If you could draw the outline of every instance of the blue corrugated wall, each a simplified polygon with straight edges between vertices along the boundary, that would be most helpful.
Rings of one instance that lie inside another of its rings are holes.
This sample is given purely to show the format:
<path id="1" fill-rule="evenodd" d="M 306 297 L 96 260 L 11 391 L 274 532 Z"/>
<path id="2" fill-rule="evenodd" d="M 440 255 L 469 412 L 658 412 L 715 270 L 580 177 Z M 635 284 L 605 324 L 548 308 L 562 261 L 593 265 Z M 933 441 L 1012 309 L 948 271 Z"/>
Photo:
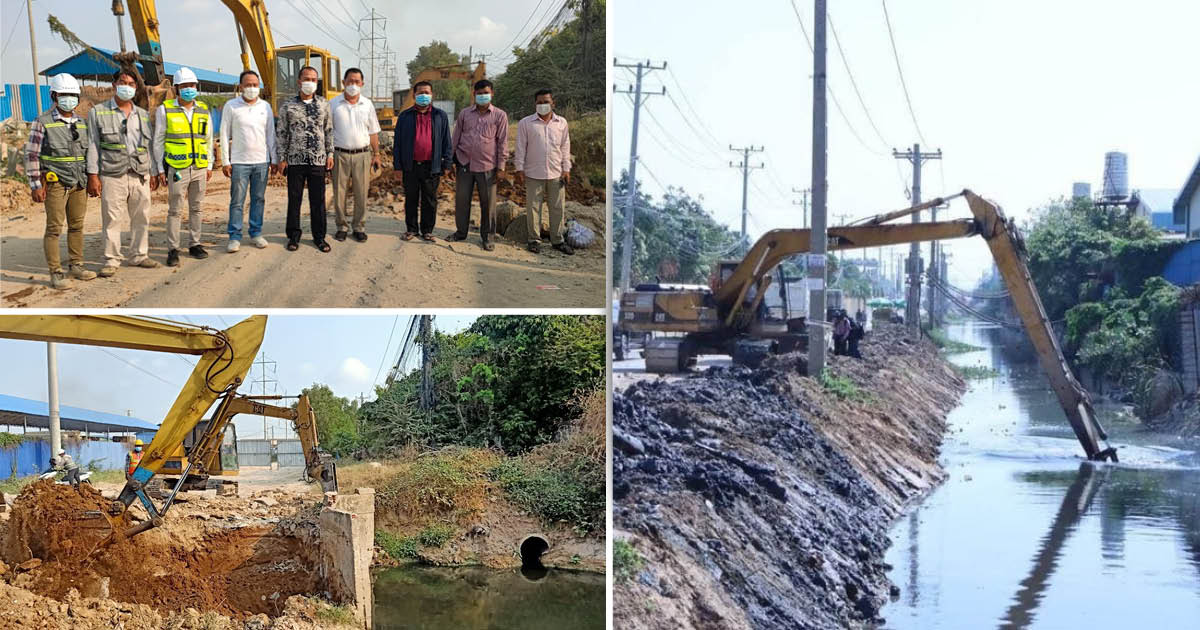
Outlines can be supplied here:
<path id="1" fill-rule="evenodd" d="M 40 104 L 34 100 L 35 90 L 33 84 L 4 84 L 4 96 L 0 98 L 0 120 L 5 120 L 13 114 L 13 99 L 18 97 L 21 110 L 21 119 L 26 122 L 30 122 L 44 110 L 49 108 L 51 103 L 49 85 L 40 85 L 41 100 Z"/>
<path id="2" fill-rule="evenodd" d="M 0 478 L 6 478 L 12 475 L 23 476 L 42 472 L 49 468 L 51 450 L 49 441 L 31 440 L 10 448 L 0 448 Z M 84 470 L 91 463 L 100 470 L 118 470 L 123 467 L 126 455 L 130 448 L 126 445 L 107 441 L 84 441 L 64 444 L 64 448 Z"/>

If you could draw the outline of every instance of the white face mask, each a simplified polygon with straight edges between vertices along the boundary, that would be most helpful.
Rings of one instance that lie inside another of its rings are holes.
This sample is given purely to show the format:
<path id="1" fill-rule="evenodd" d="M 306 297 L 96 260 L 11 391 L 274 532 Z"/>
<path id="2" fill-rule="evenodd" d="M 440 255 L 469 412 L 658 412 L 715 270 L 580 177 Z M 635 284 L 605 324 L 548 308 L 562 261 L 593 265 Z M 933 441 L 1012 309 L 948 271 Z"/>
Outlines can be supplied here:
<path id="1" fill-rule="evenodd" d="M 361 88 L 359 85 L 351 84 L 347 84 L 345 87 L 345 93 L 351 97 L 355 97 L 359 95 Z"/>
<path id="2" fill-rule="evenodd" d="M 310 95 L 314 94 L 317 88 L 317 82 L 313 81 L 306 81 L 300 83 L 300 89 L 302 94 L 306 95 Z"/>
<path id="3" fill-rule="evenodd" d="M 115 89 L 116 94 L 119 99 L 123 101 L 130 101 L 136 95 L 136 87 L 125 85 L 118 85 Z"/>
<path id="4" fill-rule="evenodd" d="M 258 98 L 260 91 L 260 87 L 256 86 L 250 86 L 242 88 L 242 95 L 246 101 L 252 101 Z"/>
<path id="5" fill-rule="evenodd" d="M 78 104 L 78 97 L 73 95 L 60 95 L 58 99 L 58 106 L 61 111 L 67 113 L 72 113 Z"/>
<path id="6" fill-rule="evenodd" d="M 536 104 L 535 108 L 538 115 L 543 116 L 549 115 L 552 109 L 552 105 L 548 103 L 544 103 L 542 104 Z"/>

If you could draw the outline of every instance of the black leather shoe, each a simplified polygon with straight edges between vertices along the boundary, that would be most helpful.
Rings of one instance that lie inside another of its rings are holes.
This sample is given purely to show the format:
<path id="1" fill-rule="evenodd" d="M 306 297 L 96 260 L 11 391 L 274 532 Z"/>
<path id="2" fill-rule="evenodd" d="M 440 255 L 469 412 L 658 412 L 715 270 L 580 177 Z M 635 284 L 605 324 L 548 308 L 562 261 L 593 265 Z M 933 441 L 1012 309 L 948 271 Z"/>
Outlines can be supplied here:
<path id="1" fill-rule="evenodd" d="M 202 245 L 197 244 L 189 247 L 189 254 L 193 257 L 197 259 L 204 259 L 208 257 L 208 253 Z"/>
<path id="2" fill-rule="evenodd" d="M 445 240 L 452 242 L 465 241 L 467 236 L 460 235 L 456 233 L 452 233 L 451 235 L 447 236 Z"/>
<path id="3" fill-rule="evenodd" d="M 567 255 L 572 255 L 575 253 L 573 248 L 568 244 L 564 240 L 564 242 L 557 244 L 553 245 L 553 248 Z"/>
<path id="4" fill-rule="evenodd" d="M 353 232 L 353 238 L 358 242 L 363 242 L 367 241 L 367 234 L 364 232 Z"/>
<path id="5" fill-rule="evenodd" d="M 171 249 L 168 253 L 166 261 L 166 266 L 170 267 L 174 267 L 179 266 L 179 251 L 176 249 Z"/>
<path id="6" fill-rule="evenodd" d="M 335 240 L 340 241 L 345 241 L 348 235 L 347 231 L 343 230 L 338 230 L 334 236 Z"/>
<path id="7" fill-rule="evenodd" d="M 484 240 L 481 244 L 482 248 L 487 251 L 494 251 L 495 247 L 490 241 Z"/>
<path id="8" fill-rule="evenodd" d="M 536 254 L 540 253 L 540 245 L 539 241 L 530 241 L 527 246 L 528 251 Z"/>

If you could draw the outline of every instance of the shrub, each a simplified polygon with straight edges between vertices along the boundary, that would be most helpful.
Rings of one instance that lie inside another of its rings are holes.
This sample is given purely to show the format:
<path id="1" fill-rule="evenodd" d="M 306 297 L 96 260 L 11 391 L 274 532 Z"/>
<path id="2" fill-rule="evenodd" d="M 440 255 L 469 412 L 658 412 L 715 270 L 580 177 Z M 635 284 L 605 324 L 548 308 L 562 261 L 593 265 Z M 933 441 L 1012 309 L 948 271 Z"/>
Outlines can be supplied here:
<path id="1" fill-rule="evenodd" d="M 615 540 L 613 544 L 613 564 L 614 577 L 619 584 L 626 582 L 633 577 L 643 568 L 645 561 L 638 551 L 626 540 Z"/>
<path id="2" fill-rule="evenodd" d="M 381 548 L 390 557 L 394 559 L 416 559 L 418 555 L 417 539 L 414 537 L 400 537 L 390 533 L 382 529 L 376 529 L 375 534 L 375 545 Z"/>
<path id="3" fill-rule="evenodd" d="M 426 527 L 419 533 L 417 537 L 421 544 L 426 547 L 439 548 L 445 545 L 453 536 L 454 530 L 451 526 L 444 524 L 431 524 Z"/>
<path id="4" fill-rule="evenodd" d="M 821 382 L 824 389 L 842 400 L 865 401 L 870 397 L 864 392 L 848 377 L 835 375 L 829 368 L 825 368 L 821 373 Z"/>

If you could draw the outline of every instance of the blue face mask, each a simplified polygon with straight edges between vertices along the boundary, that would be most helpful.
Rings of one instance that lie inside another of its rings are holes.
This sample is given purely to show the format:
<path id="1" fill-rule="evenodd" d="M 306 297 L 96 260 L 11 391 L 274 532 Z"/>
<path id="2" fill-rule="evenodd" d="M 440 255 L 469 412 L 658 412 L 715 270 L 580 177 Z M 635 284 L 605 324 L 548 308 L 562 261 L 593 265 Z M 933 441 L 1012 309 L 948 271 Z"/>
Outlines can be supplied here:
<path id="1" fill-rule="evenodd" d="M 180 96 L 183 100 L 188 101 L 192 101 L 197 97 L 198 93 L 198 88 L 184 88 L 180 90 Z"/>
<path id="2" fill-rule="evenodd" d="M 484 106 L 490 104 L 492 96 L 489 92 L 484 94 L 475 94 L 475 102 L 477 105 Z"/>
<path id="3" fill-rule="evenodd" d="M 430 94 L 426 94 L 422 93 L 415 96 L 415 102 L 418 106 L 422 107 L 426 107 L 432 102 L 432 98 Z"/>
<path id="4" fill-rule="evenodd" d="M 118 98 L 123 101 L 130 101 L 136 95 L 136 87 L 127 85 L 118 85 L 115 89 Z"/>

